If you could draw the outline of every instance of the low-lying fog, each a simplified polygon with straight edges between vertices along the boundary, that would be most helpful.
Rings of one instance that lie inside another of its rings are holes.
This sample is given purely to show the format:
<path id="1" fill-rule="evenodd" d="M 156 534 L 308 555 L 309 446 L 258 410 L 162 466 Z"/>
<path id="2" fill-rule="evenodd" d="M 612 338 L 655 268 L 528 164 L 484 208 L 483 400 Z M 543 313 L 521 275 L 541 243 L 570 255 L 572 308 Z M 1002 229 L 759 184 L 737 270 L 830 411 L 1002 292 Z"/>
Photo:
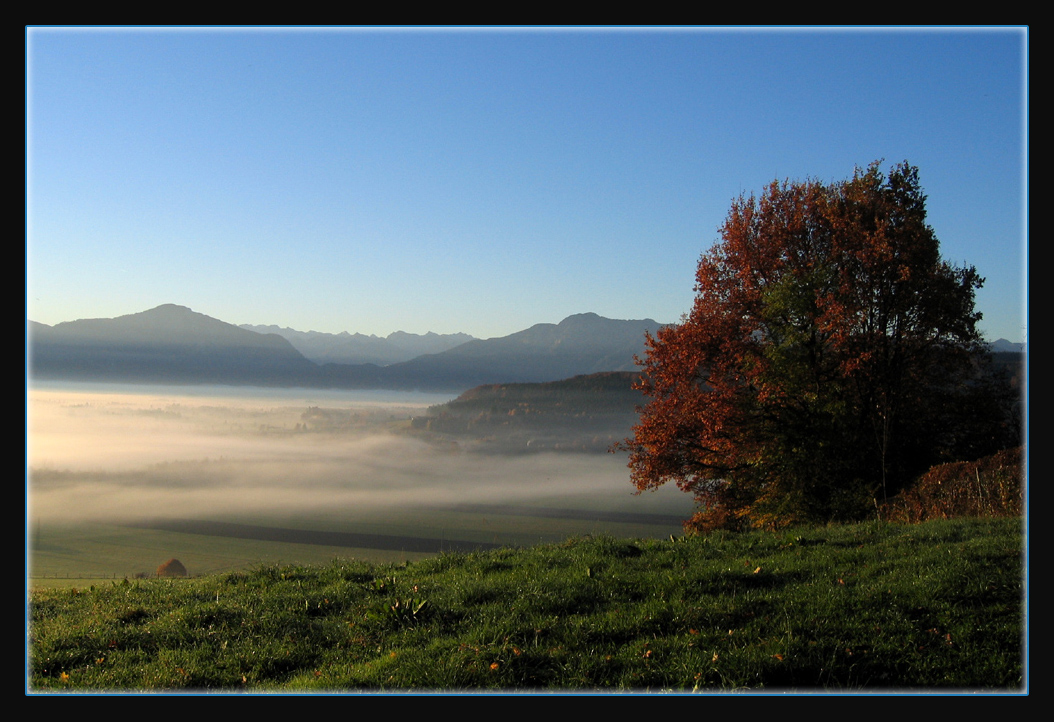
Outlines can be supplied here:
<path id="1" fill-rule="evenodd" d="M 35 521 L 60 522 L 168 517 L 195 517 L 272 512 L 306 514 L 352 508 L 359 512 L 411 505 L 484 504 L 534 504 L 548 506 L 577 498 L 645 512 L 687 513 L 691 502 L 674 489 L 663 490 L 662 499 L 646 494 L 634 500 L 624 457 L 615 455 L 543 454 L 500 457 L 460 452 L 448 445 L 432 445 L 405 434 L 410 417 L 452 397 L 432 394 L 207 388 L 146 388 L 107 386 L 35 386 L 29 390 L 28 455 L 30 470 L 30 512 Z M 350 411 L 350 425 L 338 432 L 305 431 L 308 407 Z"/>

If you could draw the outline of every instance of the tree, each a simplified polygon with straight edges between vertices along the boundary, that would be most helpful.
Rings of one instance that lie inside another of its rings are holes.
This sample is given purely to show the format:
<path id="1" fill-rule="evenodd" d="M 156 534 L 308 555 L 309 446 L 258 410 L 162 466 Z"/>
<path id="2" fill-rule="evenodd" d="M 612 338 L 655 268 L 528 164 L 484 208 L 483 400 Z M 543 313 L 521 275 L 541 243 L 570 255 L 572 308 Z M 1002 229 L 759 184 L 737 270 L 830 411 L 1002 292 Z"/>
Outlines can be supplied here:
<path id="1" fill-rule="evenodd" d="M 925 199 L 916 168 L 905 163 L 893 167 L 886 178 L 877 161 L 848 180 L 826 184 L 814 181 L 773 183 L 759 199 L 753 195 L 736 199 L 720 231 L 721 239 L 698 263 L 695 305 L 680 323 L 648 336 L 640 388 L 649 397 L 631 438 L 625 441 L 634 483 L 640 492 L 673 481 L 701 504 L 692 524 L 702 530 L 861 518 L 931 464 L 954 457 L 962 398 L 973 391 L 983 350 L 973 298 L 984 281 L 973 267 L 955 267 L 941 259 L 937 237 L 926 222 Z"/>

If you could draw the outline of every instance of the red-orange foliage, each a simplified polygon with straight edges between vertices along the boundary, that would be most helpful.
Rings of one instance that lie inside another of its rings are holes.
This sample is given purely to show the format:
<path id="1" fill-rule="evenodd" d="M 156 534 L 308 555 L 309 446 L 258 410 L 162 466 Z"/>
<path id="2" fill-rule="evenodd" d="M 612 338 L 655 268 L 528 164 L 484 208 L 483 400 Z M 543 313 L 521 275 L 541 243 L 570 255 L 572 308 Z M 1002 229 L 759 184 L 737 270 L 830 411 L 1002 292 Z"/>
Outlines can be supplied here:
<path id="1" fill-rule="evenodd" d="M 914 166 L 897 164 L 885 178 L 877 162 L 845 181 L 825 184 L 816 181 L 772 183 L 763 196 L 736 199 L 721 230 L 721 241 L 699 260 L 695 303 L 681 324 L 665 328 L 649 339 L 640 388 L 650 397 L 628 441 L 633 482 L 642 491 L 671 481 L 697 497 L 701 507 L 692 524 L 701 530 L 857 518 L 874 510 L 877 502 L 951 451 L 955 441 L 954 403 L 969 387 L 980 345 L 973 294 L 983 281 L 972 267 L 957 268 L 940 259 L 939 244 L 925 217 L 925 201 Z"/>

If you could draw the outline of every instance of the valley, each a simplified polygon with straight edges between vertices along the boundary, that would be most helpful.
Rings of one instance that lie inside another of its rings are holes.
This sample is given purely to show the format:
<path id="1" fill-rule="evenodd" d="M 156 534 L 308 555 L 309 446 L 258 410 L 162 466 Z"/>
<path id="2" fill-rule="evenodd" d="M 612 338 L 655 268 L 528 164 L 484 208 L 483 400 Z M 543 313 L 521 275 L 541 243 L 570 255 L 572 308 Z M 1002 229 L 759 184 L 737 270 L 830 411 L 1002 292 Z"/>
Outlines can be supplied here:
<path id="1" fill-rule="evenodd" d="M 517 447 L 526 427 L 505 428 L 492 420 L 480 441 L 479 426 L 454 433 L 415 428 L 416 419 L 443 418 L 449 395 L 202 387 L 151 387 L 81 384 L 67 389 L 52 385 L 30 389 L 29 496 L 27 530 L 32 585 L 73 583 L 78 579 L 148 576 L 166 559 L 176 557 L 195 575 L 279 561 L 309 563 L 348 557 L 386 562 L 419 558 L 441 552 L 554 542 L 578 535 L 663 538 L 680 532 L 680 521 L 691 513 L 691 499 L 674 489 L 661 494 L 633 496 L 623 457 L 606 453 L 575 453 L 575 446 L 597 435 L 588 414 L 564 423 L 565 450 L 539 445 L 531 451 Z M 535 398 L 534 419 L 551 416 Z"/>

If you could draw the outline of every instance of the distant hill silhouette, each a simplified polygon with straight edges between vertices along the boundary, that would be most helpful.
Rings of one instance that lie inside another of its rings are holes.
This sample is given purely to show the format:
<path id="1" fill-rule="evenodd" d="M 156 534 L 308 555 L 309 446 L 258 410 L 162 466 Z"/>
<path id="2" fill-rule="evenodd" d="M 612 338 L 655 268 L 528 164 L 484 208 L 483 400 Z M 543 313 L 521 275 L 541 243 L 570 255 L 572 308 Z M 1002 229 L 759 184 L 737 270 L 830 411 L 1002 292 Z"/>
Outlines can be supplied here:
<path id="1" fill-rule="evenodd" d="M 275 335 L 263 335 L 242 329 L 177 305 L 167 304 L 144 312 L 108 319 L 85 319 L 48 326 L 31 322 L 31 375 L 37 378 L 167 383 L 295 385 L 300 378 L 317 374 L 317 366 L 306 359 L 284 339 Z"/>
<path id="2" fill-rule="evenodd" d="M 470 341 L 444 351 L 385 366 L 374 364 L 316 364 L 304 357 L 286 339 L 274 334 L 262 334 L 229 324 L 169 303 L 151 310 L 112 319 L 87 319 L 49 326 L 29 322 L 32 378 L 157 383 L 179 383 L 462 391 L 482 384 L 555 381 L 582 374 L 635 369 L 634 356 L 643 354 L 645 331 L 655 332 L 661 325 L 651 319 L 626 321 L 607 319 L 592 313 L 570 316 L 558 324 L 540 324 L 505 337 Z"/>
<path id="3" fill-rule="evenodd" d="M 638 419 L 636 408 L 645 401 L 642 392 L 632 389 L 639 376 L 637 372 L 617 371 L 583 375 L 554 382 L 494 384 L 479 386 L 465 392 L 450 402 L 430 408 L 427 414 L 415 417 L 411 425 L 412 432 L 437 441 L 454 440 L 464 448 L 497 453 L 533 453 L 559 451 L 606 453 L 611 445 L 630 435 L 632 426 Z"/>
<path id="4" fill-rule="evenodd" d="M 1008 341 L 1007 339 L 1001 338 L 990 344 L 990 348 L 993 353 L 1024 353 L 1026 349 L 1026 344 L 1022 343 Z"/>
<path id="5" fill-rule="evenodd" d="M 441 353 L 423 356 L 384 369 L 392 383 L 407 384 L 415 380 L 455 388 L 466 388 L 495 383 L 556 381 L 574 376 L 607 371 L 630 371 L 636 369 L 634 355 L 644 355 L 645 332 L 656 332 L 662 325 L 653 320 L 613 320 L 591 313 L 572 315 L 557 324 L 542 323 L 504 337 L 471 341 Z"/>
<path id="6" fill-rule="evenodd" d="M 266 334 L 276 334 L 286 339 L 305 357 L 320 364 L 328 363 L 349 364 L 372 364 L 384 366 L 407 361 L 421 355 L 438 353 L 475 339 L 470 335 L 462 333 L 442 335 L 431 332 L 421 335 L 397 331 L 385 337 L 344 332 L 339 334 L 332 334 L 313 331 L 305 332 L 273 325 L 243 325 L 239 328 Z"/>

